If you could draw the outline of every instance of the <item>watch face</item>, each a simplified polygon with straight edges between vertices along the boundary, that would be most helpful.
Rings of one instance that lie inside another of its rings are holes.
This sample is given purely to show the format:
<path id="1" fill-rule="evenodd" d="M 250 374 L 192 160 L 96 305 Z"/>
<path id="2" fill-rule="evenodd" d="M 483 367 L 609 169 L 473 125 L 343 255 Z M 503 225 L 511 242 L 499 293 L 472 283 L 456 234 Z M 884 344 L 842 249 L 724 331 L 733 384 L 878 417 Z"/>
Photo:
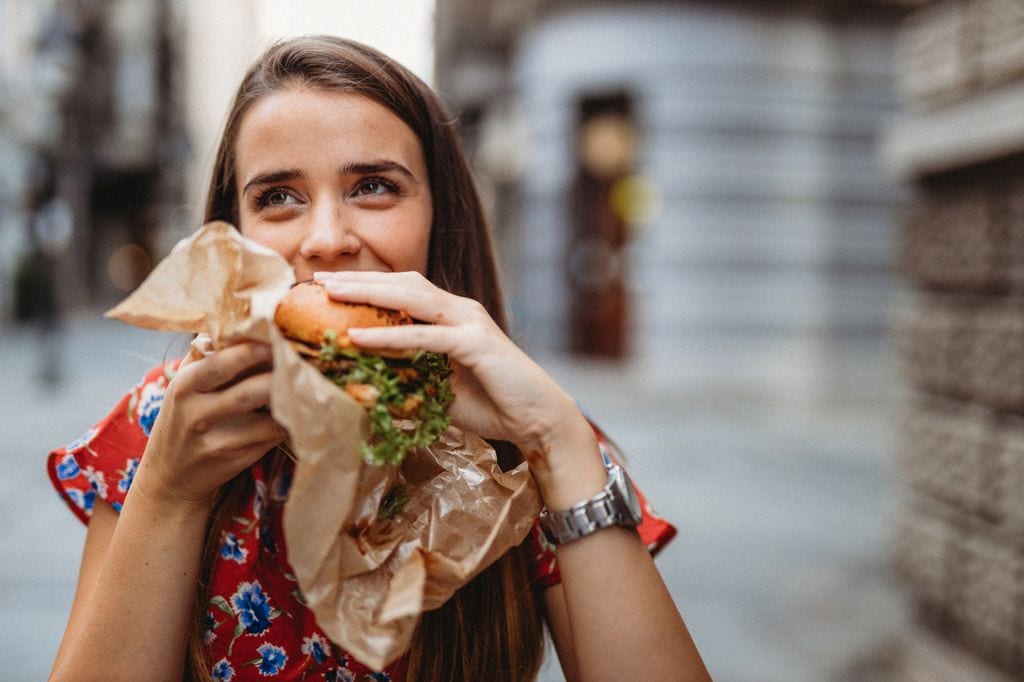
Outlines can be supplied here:
<path id="1" fill-rule="evenodd" d="M 627 491 L 627 505 L 632 519 L 638 524 L 642 521 L 642 511 L 639 499 L 633 486 L 628 476 L 624 474 L 625 484 Z"/>
<path id="2" fill-rule="evenodd" d="M 615 487 L 617 494 L 618 500 L 627 518 L 635 524 L 639 524 L 642 519 L 642 512 L 639 500 L 634 487 L 625 471 L 621 467 L 617 467 L 615 478 Z"/>

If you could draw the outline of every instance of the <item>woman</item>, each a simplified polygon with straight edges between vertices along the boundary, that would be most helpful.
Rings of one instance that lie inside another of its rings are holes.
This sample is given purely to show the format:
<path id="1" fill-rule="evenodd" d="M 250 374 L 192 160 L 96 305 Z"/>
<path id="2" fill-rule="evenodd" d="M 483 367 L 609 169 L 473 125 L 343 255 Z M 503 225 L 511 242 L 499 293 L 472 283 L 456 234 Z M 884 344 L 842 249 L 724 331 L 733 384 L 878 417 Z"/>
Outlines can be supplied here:
<path id="1" fill-rule="evenodd" d="M 333 298 L 401 309 L 431 324 L 381 330 L 351 330 L 353 341 L 367 348 L 421 348 L 447 354 L 455 365 L 453 423 L 494 441 L 513 443 L 527 460 L 548 510 L 564 510 L 601 492 L 610 476 L 600 455 L 603 443 L 569 396 L 504 335 L 501 298 L 482 211 L 451 123 L 428 87 L 386 57 L 361 45 L 330 37 L 306 37 L 274 45 L 251 67 L 236 96 L 217 155 L 207 203 L 207 220 L 229 220 L 244 235 L 277 251 L 293 266 L 297 280 L 317 278 Z M 173 375 L 159 367 L 83 440 L 51 455 L 51 476 L 84 518 L 91 513 L 72 613 L 53 668 L 52 679 L 120 678 L 165 679 L 215 679 L 349 679 L 366 670 L 325 639 L 300 601 L 280 538 L 280 506 L 287 488 L 288 463 L 276 449 L 286 435 L 265 410 L 270 385 L 267 347 L 247 342 L 179 366 Z M 526 543 L 508 553 L 441 608 L 425 614 L 408 654 L 375 679 L 525 680 L 535 678 L 543 653 L 542 623 L 548 626 L 567 679 L 707 679 L 707 673 L 644 544 L 640 534 L 623 525 L 613 525 L 558 547 L 559 583 L 540 589 L 534 568 L 536 544 Z"/>

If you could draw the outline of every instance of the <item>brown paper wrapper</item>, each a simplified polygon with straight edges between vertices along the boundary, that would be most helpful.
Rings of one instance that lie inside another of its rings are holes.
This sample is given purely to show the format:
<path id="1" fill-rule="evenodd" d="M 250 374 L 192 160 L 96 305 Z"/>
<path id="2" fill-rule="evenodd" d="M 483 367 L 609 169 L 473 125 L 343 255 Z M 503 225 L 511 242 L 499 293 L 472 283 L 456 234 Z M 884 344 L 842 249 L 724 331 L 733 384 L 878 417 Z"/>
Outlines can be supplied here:
<path id="1" fill-rule="evenodd" d="M 214 221 L 177 245 L 136 291 L 106 315 L 145 328 L 208 334 L 209 339 L 193 345 L 193 354 L 247 340 L 270 342 L 274 356 L 269 411 L 287 431 L 296 469 L 282 519 L 289 559 L 307 604 L 329 638 L 367 666 L 379 670 L 399 657 L 407 648 L 421 612 L 441 606 L 461 586 L 526 537 L 540 509 L 540 498 L 525 463 L 508 472 L 501 472 L 493 448 L 477 436 L 452 427 L 432 446 L 410 453 L 399 467 L 366 465 L 358 449 L 368 430 L 364 409 L 299 357 L 271 322 L 276 304 L 295 280 L 289 264 L 275 252 L 245 238 L 229 224 Z M 378 518 L 382 500 L 397 485 L 402 485 L 409 501 L 391 518 Z"/>

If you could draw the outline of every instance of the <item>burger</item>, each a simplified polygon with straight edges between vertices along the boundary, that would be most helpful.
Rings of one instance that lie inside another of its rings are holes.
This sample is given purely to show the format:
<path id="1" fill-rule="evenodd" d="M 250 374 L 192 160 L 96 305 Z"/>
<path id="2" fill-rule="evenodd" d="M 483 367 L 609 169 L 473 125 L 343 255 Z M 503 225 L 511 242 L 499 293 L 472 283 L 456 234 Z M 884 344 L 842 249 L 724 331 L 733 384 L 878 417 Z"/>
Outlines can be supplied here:
<path id="1" fill-rule="evenodd" d="M 420 350 L 399 351 L 364 350 L 354 345 L 347 334 L 349 328 L 405 325 L 416 323 L 407 313 L 365 305 L 331 300 L 321 285 L 308 281 L 295 284 L 280 302 L 275 313 L 274 322 L 298 353 L 364 408 L 369 416 L 370 437 L 360 445 L 364 459 L 373 464 L 399 465 L 409 451 L 432 444 L 450 424 L 447 408 L 453 397 L 449 382 L 451 371 L 446 355 Z"/>

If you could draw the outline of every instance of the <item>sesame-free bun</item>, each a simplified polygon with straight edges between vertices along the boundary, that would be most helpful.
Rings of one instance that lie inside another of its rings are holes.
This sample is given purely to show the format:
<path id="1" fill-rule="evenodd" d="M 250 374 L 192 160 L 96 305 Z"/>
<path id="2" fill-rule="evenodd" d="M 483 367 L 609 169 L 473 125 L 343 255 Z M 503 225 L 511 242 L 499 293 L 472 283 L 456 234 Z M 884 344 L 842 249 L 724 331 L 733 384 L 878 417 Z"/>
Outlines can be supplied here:
<path id="1" fill-rule="evenodd" d="M 328 329 L 334 331 L 337 347 L 353 346 L 346 332 L 351 327 L 370 327 L 393 326 L 413 323 L 412 317 L 403 312 L 385 309 L 370 305 L 335 301 L 329 298 L 325 289 L 317 282 L 307 281 L 294 285 L 279 303 L 273 320 L 286 337 L 315 346 L 321 344 Z"/>

